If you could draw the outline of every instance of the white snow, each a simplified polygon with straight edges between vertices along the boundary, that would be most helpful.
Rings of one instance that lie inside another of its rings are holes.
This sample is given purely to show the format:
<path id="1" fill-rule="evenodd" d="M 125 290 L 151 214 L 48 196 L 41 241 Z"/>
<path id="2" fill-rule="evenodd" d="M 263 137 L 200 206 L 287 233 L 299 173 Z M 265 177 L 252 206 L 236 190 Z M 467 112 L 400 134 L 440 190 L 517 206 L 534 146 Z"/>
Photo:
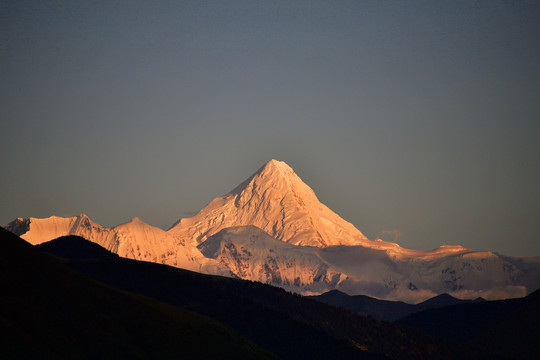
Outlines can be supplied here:
<path id="1" fill-rule="evenodd" d="M 102 246 L 108 250 L 123 257 L 165 264 L 200 272 L 223 275 L 230 275 L 229 270 L 219 264 L 214 260 L 204 257 L 196 247 L 181 242 L 163 230 L 144 223 L 141 219 L 135 218 L 128 222 L 112 228 L 105 228 L 93 222 L 84 213 L 78 216 L 65 218 L 54 216 L 44 219 L 30 218 L 30 226 L 28 231 L 20 236 L 31 244 L 38 244 L 68 235 L 77 235 Z"/>
<path id="2" fill-rule="evenodd" d="M 273 284 L 297 292 L 323 292 L 335 288 L 346 276 L 330 267 L 322 260 L 317 252 L 320 248 L 312 247 L 297 246 L 277 240 L 255 226 L 241 226 L 223 229 L 209 238 L 203 243 L 199 247 L 204 255 L 217 260 L 228 268 L 239 278 Z"/>
<path id="3" fill-rule="evenodd" d="M 190 218 L 179 220 L 168 232 L 180 239 L 193 242 L 198 245 L 203 242 L 210 236 L 225 228 L 239 226 L 252 225 L 257 226 L 276 239 L 296 245 L 305 245 L 322 247 L 332 245 L 368 245 L 372 243 L 354 226 L 340 217 L 320 202 L 311 188 L 304 183 L 286 163 L 275 160 L 271 160 L 248 179 L 229 193 L 213 200 L 197 214 Z"/>

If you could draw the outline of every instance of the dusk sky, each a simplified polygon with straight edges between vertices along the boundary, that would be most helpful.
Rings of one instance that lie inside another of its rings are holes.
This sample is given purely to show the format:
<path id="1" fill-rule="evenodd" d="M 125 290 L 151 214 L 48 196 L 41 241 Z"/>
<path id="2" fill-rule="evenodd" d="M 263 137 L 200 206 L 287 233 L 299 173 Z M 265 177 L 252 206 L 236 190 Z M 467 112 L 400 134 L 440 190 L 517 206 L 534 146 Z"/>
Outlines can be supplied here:
<path id="1" fill-rule="evenodd" d="M 137 216 L 149 224 L 166 229 L 181 217 L 191 216 L 215 197 L 227 193 L 272 158 L 287 162 L 327 206 L 352 223 L 370 239 L 381 237 L 411 249 L 430 250 L 446 243 L 518 256 L 540 256 L 540 1 L 109 1 L 0 1 L 0 162 L 0 226 L 18 217 L 73 216 L 83 212 L 102 226 L 115 226 Z"/>

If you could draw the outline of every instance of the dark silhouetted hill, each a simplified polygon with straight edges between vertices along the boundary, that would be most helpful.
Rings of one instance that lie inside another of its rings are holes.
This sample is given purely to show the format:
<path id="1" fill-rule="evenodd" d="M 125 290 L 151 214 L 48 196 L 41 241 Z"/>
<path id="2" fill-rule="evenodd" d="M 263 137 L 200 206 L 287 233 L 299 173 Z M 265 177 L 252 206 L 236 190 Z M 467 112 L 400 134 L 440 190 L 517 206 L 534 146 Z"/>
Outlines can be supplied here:
<path id="1" fill-rule="evenodd" d="M 418 328 L 428 333 L 443 337 L 451 341 L 471 344 L 490 352 L 495 355 L 510 359 L 536 359 L 540 357 L 540 289 L 524 298 L 482 302 L 476 303 L 462 304 L 429 310 L 413 314 L 399 320 L 399 323 L 409 326 Z"/>
<path id="2" fill-rule="evenodd" d="M 389 321 L 394 321 L 411 314 L 434 308 L 438 308 L 451 305 L 484 301 L 483 299 L 471 300 L 461 300 L 453 297 L 447 294 L 441 294 L 418 304 L 410 304 L 399 301 L 393 301 L 381 300 L 362 295 L 356 295 L 352 296 L 344 293 L 338 290 L 333 290 L 317 296 L 310 296 L 310 298 L 323 302 L 327 304 L 347 309 L 362 315 L 372 316 L 377 319 Z"/>
<path id="3" fill-rule="evenodd" d="M 107 259 L 116 258 L 119 256 L 111 252 L 97 244 L 89 241 L 79 236 L 71 235 L 67 235 L 35 246 L 41 250 L 59 256 L 72 259 Z"/>
<path id="4" fill-rule="evenodd" d="M 208 317 L 143 296 L 118 290 L 92 280 L 72 269 L 58 259 L 41 251 L 4 229 L 0 227 L 0 342 L 2 359 L 50 358 L 61 359 L 131 358 L 136 359 L 165 358 L 202 359 L 233 358 L 276 358 L 235 331 Z"/>
<path id="5" fill-rule="evenodd" d="M 326 359 L 331 358 L 356 359 L 378 359 L 382 358 L 401 359 L 433 358 L 442 359 L 482 358 L 479 353 L 466 347 L 457 347 L 441 339 L 426 335 L 420 331 L 362 316 L 306 298 L 266 284 L 216 276 L 210 276 L 159 264 L 121 258 L 99 259 L 79 259 L 66 261 L 72 268 L 85 275 L 116 288 L 154 298 L 162 302 L 212 318 L 233 329 L 272 354 L 284 359 Z"/>

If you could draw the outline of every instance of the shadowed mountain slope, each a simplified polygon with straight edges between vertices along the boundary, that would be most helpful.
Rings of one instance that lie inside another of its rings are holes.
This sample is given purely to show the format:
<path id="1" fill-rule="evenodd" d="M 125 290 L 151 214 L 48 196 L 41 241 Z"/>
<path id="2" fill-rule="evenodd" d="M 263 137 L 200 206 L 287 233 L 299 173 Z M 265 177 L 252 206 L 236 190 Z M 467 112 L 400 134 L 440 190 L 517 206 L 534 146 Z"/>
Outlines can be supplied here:
<path id="1" fill-rule="evenodd" d="M 538 345 L 540 341 L 540 289 L 523 298 L 492 301 L 456 305 L 423 311 L 402 318 L 398 322 L 405 325 L 418 328 L 428 333 L 440 336 L 452 341 L 464 343 L 469 343 L 482 348 L 496 355 L 511 359 L 532 359 L 538 357 Z"/>
<path id="2" fill-rule="evenodd" d="M 139 295 L 117 290 L 94 281 L 73 270 L 58 259 L 37 249 L 6 230 L 0 227 L 0 281 L 1 285 L 0 302 L 0 342 L 3 358 L 68 358 L 72 359 L 125 358 L 143 359 L 154 358 L 181 358 L 198 359 L 221 358 L 275 358 L 270 354 L 241 336 L 237 332 L 210 318 Z"/>
<path id="3" fill-rule="evenodd" d="M 167 266 L 121 258 L 98 260 L 87 260 L 73 259 L 68 262 L 71 267 L 86 275 L 118 288 L 152 297 L 164 302 L 209 316 L 231 327 L 266 349 L 284 359 L 313 358 L 370 358 L 412 359 L 420 357 L 444 359 L 481 358 L 478 353 L 468 348 L 456 348 L 444 341 L 425 335 L 418 331 L 360 316 L 319 302 L 286 292 L 282 289 L 260 283 L 222 277 L 205 275 Z"/>
<path id="4" fill-rule="evenodd" d="M 88 241 L 80 236 L 72 235 L 63 236 L 48 242 L 36 245 L 36 247 L 43 251 L 62 257 L 74 259 L 103 259 L 118 258 L 118 255 L 107 250 L 103 247 L 95 243 Z"/>

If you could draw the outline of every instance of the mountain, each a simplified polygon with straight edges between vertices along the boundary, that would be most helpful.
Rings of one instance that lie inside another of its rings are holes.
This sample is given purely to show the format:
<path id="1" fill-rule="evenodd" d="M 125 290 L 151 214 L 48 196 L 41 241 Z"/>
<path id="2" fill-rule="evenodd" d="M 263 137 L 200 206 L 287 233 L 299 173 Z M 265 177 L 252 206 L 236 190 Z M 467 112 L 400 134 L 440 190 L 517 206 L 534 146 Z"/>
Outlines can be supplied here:
<path id="1" fill-rule="evenodd" d="M 302 294 L 318 294 L 334 289 L 353 295 L 362 294 L 381 299 L 406 301 L 416 303 L 446 292 L 461 298 L 481 297 L 492 298 L 526 296 L 527 288 L 522 284 L 535 283 L 540 287 L 540 278 L 534 278 L 539 268 L 522 267 L 489 252 L 477 252 L 457 246 L 449 246 L 426 252 L 395 248 L 378 249 L 361 246 L 335 246 L 323 247 L 296 246 L 277 240 L 255 226 L 241 226 L 224 229 L 211 236 L 198 247 L 204 256 L 216 260 L 239 278 L 265 282 Z"/>
<path id="2" fill-rule="evenodd" d="M 221 264 L 225 266 L 235 275 L 240 278 L 263 282 L 278 286 L 297 292 L 320 292 L 334 288 L 345 279 L 346 275 L 337 271 L 321 259 L 318 253 L 318 248 L 297 246 L 275 239 L 260 229 L 254 226 L 241 226 L 237 227 L 226 228 L 211 236 L 199 246 L 200 251 L 208 258 L 215 259 Z"/>
<path id="3" fill-rule="evenodd" d="M 415 313 L 401 319 L 397 322 L 405 325 L 418 328 L 428 333 L 443 337 L 451 341 L 472 344 L 483 349 L 495 356 L 499 356 L 510 359 L 531 359 L 538 358 L 538 342 L 540 338 L 540 289 L 523 298 L 461 304 L 433 309 Z"/>
<path id="4" fill-rule="evenodd" d="M 467 346 L 457 347 L 450 343 L 405 327 L 368 318 L 287 292 L 279 288 L 255 282 L 217 276 L 210 276 L 164 265 L 116 257 L 85 258 L 79 257 L 66 259 L 64 263 L 79 273 L 106 284 L 112 288 L 143 296 L 211 318 L 230 328 L 270 353 L 282 359 L 322 359 L 335 358 L 358 359 L 401 359 L 434 358 L 441 359 L 482 358 L 481 352 Z M 61 242 L 49 247 L 55 249 L 55 253 L 73 253 L 68 242 Z M 80 238 L 73 243 L 73 247 L 80 248 Z"/>
<path id="5" fill-rule="evenodd" d="M 384 299 L 418 302 L 442 293 L 448 293 L 461 298 L 479 297 L 494 298 L 523 296 L 540 286 L 540 260 L 531 266 L 488 252 L 477 252 L 457 245 L 445 246 L 426 252 L 405 249 L 394 243 L 368 240 L 360 231 L 319 202 L 312 189 L 303 182 L 287 164 L 272 159 L 245 181 L 227 194 L 213 200 L 193 217 L 180 220 L 167 231 L 181 241 L 197 244 L 206 256 L 217 260 L 240 278 L 263 281 L 305 294 L 322 292 L 335 288 L 350 294 L 363 294 Z M 255 226 L 264 231 L 265 235 L 253 234 L 252 230 L 241 230 L 241 226 Z M 269 241 L 267 235 L 282 242 L 299 246 L 294 249 Z M 218 236 L 223 244 L 218 246 L 212 236 L 228 228 L 235 229 Z M 246 252 L 255 242 L 245 242 L 247 238 L 257 238 L 257 252 Z M 204 243 L 209 240 L 217 250 L 210 253 Z M 272 244 L 273 252 L 264 248 L 263 243 Z M 245 252 L 233 252 L 241 248 Z M 313 280 L 305 281 L 310 276 Z"/>
<path id="6" fill-rule="evenodd" d="M 417 303 L 439 294 L 447 293 L 458 298 L 471 298 L 482 297 L 490 300 L 499 298 L 521 297 L 540 286 L 540 278 L 536 277 L 540 268 L 538 263 L 534 269 L 527 267 L 520 267 L 518 263 L 513 263 L 490 252 L 479 252 L 459 247 L 444 247 L 428 252 L 400 249 L 375 250 L 359 246 L 347 247 L 340 246 L 321 249 L 321 256 L 337 270 L 347 274 L 348 278 L 339 284 L 338 289 L 351 295 L 362 294 L 388 300 L 399 300 L 413 303 Z M 532 284 L 531 288 L 526 286 Z"/>
<path id="7" fill-rule="evenodd" d="M 136 218 L 129 222 L 112 228 L 104 228 L 93 222 L 85 215 L 69 218 L 17 219 L 6 227 L 34 245 L 66 234 L 82 236 L 123 257 L 165 264 L 209 274 L 217 274 L 265 282 L 302 294 L 318 294 L 334 289 L 353 295 L 361 294 L 382 299 L 417 303 L 444 293 L 460 298 L 482 297 L 490 300 L 523 296 L 540 287 L 540 258 L 512 258 L 486 251 L 479 252 L 456 245 L 445 245 L 431 251 L 418 251 L 403 248 L 394 243 L 367 239 L 360 231 L 319 202 L 313 191 L 283 162 L 271 160 L 245 181 L 227 194 L 213 200 L 193 217 L 181 219 L 167 231 L 151 226 Z"/>
<path id="8" fill-rule="evenodd" d="M 310 297 L 330 305 L 341 307 L 362 315 L 368 315 L 381 320 L 394 321 L 414 313 L 422 312 L 429 309 L 440 308 L 447 306 L 459 304 L 486 301 L 480 298 L 473 300 L 463 300 L 455 298 L 447 294 L 441 294 L 418 304 L 411 304 L 399 301 L 389 301 L 377 299 L 363 295 L 359 295 L 351 296 L 338 290 L 333 290 L 323 294 Z"/>
<path id="9" fill-rule="evenodd" d="M 107 250 L 101 246 L 93 242 L 91 242 L 79 236 L 73 235 L 69 235 L 60 237 L 54 240 L 39 244 L 35 246 L 41 250 L 61 257 L 76 259 L 97 259 L 118 258 L 118 255 Z"/>
<path id="10" fill-rule="evenodd" d="M 54 216 L 44 219 L 32 218 L 26 219 L 18 218 L 6 226 L 7 229 L 20 236 L 31 244 L 39 244 L 62 236 L 77 235 L 89 240 L 120 256 L 140 260 L 150 261 L 179 267 L 205 273 L 230 275 L 230 271 L 216 262 L 203 256 L 197 248 L 186 242 L 180 241 L 163 230 L 149 225 L 137 218 L 112 228 L 105 228 L 89 219 L 84 213 L 77 216 L 65 218 Z"/>
<path id="11" fill-rule="evenodd" d="M 319 201 L 311 188 L 304 183 L 286 163 L 272 159 L 245 181 L 227 194 L 213 200 L 193 217 L 180 220 L 167 231 L 183 241 L 191 241 L 198 245 L 214 234 L 225 228 L 249 225 L 256 226 L 278 240 L 295 245 L 314 246 L 321 247 L 333 245 L 362 245 L 369 246 L 373 243 L 351 224 L 340 217 Z"/>
<path id="12" fill-rule="evenodd" d="M 72 359 L 121 358 L 145 359 L 152 358 L 179 358 L 200 359 L 225 358 L 276 359 L 274 355 L 242 336 L 235 330 L 209 317 L 141 295 L 120 290 L 93 280 L 68 266 L 64 260 L 45 253 L 0 227 L 0 281 L 2 288 L 0 295 L 0 344 L 3 359 L 68 358 Z M 78 248 L 67 248 L 64 240 L 62 253 L 80 253 L 80 242 L 67 241 Z M 107 256 L 90 262 L 109 261 L 118 261 L 119 257 Z M 86 250 L 92 246 L 82 245 Z"/>

